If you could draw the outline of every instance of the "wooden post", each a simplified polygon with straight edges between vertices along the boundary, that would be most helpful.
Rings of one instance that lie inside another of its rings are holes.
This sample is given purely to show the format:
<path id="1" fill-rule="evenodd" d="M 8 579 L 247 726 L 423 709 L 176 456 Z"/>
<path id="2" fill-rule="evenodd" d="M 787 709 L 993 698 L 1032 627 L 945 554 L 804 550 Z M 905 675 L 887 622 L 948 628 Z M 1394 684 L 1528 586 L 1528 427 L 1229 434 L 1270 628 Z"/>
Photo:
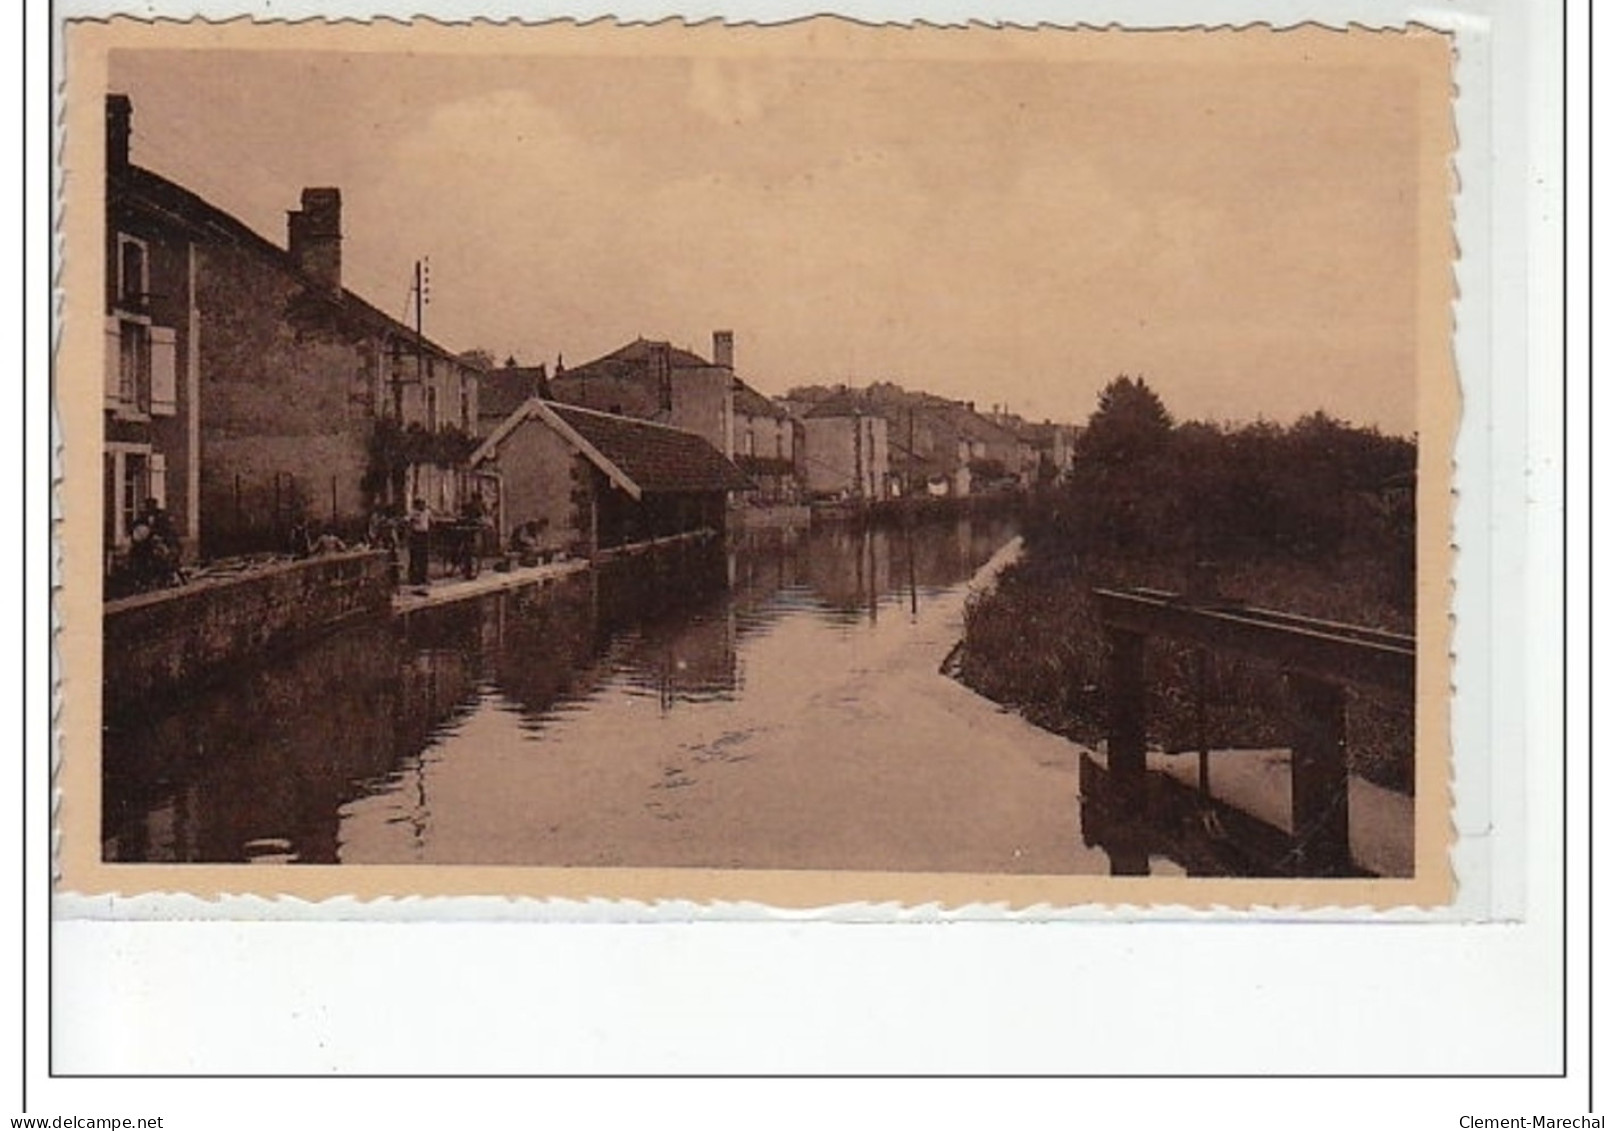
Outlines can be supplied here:
<path id="1" fill-rule="evenodd" d="M 1208 674 L 1208 656 L 1205 648 L 1196 648 L 1193 654 L 1196 704 L 1196 737 L 1198 756 L 1198 790 L 1203 796 L 1210 797 L 1209 754 L 1209 732 L 1207 714 Z"/>
<path id="2" fill-rule="evenodd" d="M 1348 874 L 1351 867 L 1344 722 L 1344 697 L 1340 685 L 1292 673 L 1285 679 L 1296 710 L 1291 766 L 1292 817 L 1299 874 L 1328 876 Z"/>
<path id="3" fill-rule="evenodd" d="M 1109 712 L 1110 722 L 1107 749 L 1107 764 L 1112 777 L 1120 783 L 1142 782 L 1145 766 L 1145 733 L 1144 636 L 1136 633 L 1111 628 L 1107 634 L 1110 648 L 1109 671 Z"/>
<path id="4" fill-rule="evenodd" d="M 1111 771 L 1099 769 L 1087 754 L 1078 758 L 1079 815 L 1083 845 L 1100 847 L 1108 856 L 1111 876 L 1137 876 L 1149 874 L 1149 833 L 1140 814 L 1135 811 L 1137 789 L 1119 784 Z"/>

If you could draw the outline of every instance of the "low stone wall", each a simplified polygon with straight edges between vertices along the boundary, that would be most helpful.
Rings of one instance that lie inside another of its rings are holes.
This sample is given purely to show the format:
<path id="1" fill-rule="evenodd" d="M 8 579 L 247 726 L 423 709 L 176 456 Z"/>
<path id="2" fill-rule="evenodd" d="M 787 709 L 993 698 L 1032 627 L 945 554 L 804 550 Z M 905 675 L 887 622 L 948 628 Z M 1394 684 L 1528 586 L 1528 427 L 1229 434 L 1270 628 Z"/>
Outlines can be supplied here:
<path id="1" fill-rule="evenodd" d="M 109 714 L 154 698 L 165 698 L 212 678 L 230 666 L 263 657 L 273 651 L 297 643 L 348 619 L 388 611 L 392 596 L 387 553 L 365 550 L 267 566 L 235 578 L 203 580 L 184 587 L 138 595 L 105 603 L 103 625 L 104 707 Z"/>
<path id="2" fill-rule="evenodd" d="M 810 524 L 812 516 L 811 508 L 805 504 L 780 504 L 758 505 L 743 504 L 730 507 L 728 514 L 728 524 L 730 531 L 761 529 L 804 528 Z"/>
<path id="3" fill-rule="evenodd" d="M 966 517 L 994 517 L 1012 514 L 1025 505 L 1028 496 L 1023 493 L 1009 491 L 966 496 L 921 496 L 880 500 L 868 502 L 857 500 L 816 502 L 810 507 L 813 524 L 848 522 L 919 522 Z"/>

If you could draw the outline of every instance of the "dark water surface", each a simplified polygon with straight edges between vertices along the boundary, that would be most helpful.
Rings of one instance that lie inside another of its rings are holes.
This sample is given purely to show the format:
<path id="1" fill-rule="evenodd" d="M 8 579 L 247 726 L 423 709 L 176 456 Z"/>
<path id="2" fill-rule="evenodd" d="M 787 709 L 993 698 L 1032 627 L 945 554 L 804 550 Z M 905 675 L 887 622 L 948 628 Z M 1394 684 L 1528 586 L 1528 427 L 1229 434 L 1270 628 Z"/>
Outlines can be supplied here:
<path id="1" fill-rule="evenodd" d="M 992 707 L 937 671 L 959 636 L 968 580 L 1014 536 L 1006 520 L 964 520 L 904 530 L 775 532 L 678 568 L 632 560 L 551 583 L 412 613 L 345 630 L 157 717 L 113 720 L 105 734 L 103 843 L 107 860 L 674 866 L 1055 872 L 1109 870 L 1104 853 L 1082 845 L 1076 810 L 1076 748 Z"/>

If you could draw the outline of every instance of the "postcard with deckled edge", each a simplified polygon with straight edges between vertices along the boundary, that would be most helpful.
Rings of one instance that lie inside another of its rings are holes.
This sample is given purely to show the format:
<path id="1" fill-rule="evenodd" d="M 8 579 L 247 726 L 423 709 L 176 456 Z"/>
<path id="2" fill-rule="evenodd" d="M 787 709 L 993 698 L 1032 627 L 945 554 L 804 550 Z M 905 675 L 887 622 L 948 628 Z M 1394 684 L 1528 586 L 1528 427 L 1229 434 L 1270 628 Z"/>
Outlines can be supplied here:
<path id="1" fill-rule="evenodd" d="M 827 17 L 778 26 L 70 21 L 66 35 L 61 346 L 59 892 L 372 899 L 455 895 L 692 904 L 1256 908 L 1438 907 L 1451 901 L 1450 528 L 1458 386 L 1452 346 L 1452 41 L 1429 27 L 1178 30 L 872 27 Z"/>

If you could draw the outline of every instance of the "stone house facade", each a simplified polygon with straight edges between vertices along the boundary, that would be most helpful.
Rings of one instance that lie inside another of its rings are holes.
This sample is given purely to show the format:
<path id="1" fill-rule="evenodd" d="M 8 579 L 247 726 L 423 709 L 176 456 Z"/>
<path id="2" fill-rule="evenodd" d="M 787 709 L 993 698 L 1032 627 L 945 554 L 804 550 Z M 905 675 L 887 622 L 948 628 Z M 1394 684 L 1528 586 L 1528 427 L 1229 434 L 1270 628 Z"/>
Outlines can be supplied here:
<path id="1" fill-rule="evenodd" d="M 501 541 L 508 542 L 526 526 L 539 553 L 583 556 L 646 540 L 706 530 L 721 536 L 725 529 L 726 493 L 751 489 L 751 482 L 711 443 L 692 432 L 616 414 L 533 398 L 512 414 L 484 440 L 469 461 L 472 472 L 496 491 Z"/>
<path id="2" fill-rule="evenodd" d="M 699 435 L 726 458 L 734 453 L 733 371 L 666 342 L 639 338 L 617 350 L 582 365 L 563 368 L 559 363 L 549 382 L 550 396 L 557 402 L 666 425 Z"/>
<path id="3" fill-rule="evenodd" d="M 105 542 L 113 555 L 126 543 L 130 499 L 155 496 L 166 508 L 191 557 L 284 548 L 289 529 L 313 522 L 356 534 L 374 508 L 422 496 L 439 511 L 458 508 L 464 479 L 458 467 L 472 448 L 478 422 L 478 370 L 341 286 L 341 196 L 336 188 L 307 188 L 288 218 L 288 245 L 283 249 L 197 194 L 130 161 L 132 107 L 123 95 L 108 97 L 106 404 L 104 472 L 107 483 Z"/>
<path id="4" fill-rule="evenodd" d="M 721 329 L 713 334 L 712 361 L 666 342 L 640 338 L 611 353 L 580 366 L 557 370 L 547 384 L 550 397 L 559 402 L 668 425 L 698 434 L 744 472 L 754 485 L 743 496 L 755 502 L 793 501 L 800 492 L 796 466 L 797 430 L 784 410 L 734 374 L 734 333 Z"/>
<path id="5" fill-rule="evenodd" d="M 803 441 L 799 456 L 799 474 L 810 496 L 822 498 L 880 499 L 890 496 L 891 485 L 888 421 L 855 393 L 843 392 L 820 402 L 802 416 Z"/>
<path id="6" fill-rule="evenodd" d="M 795 502 L 801 493 L 796 467 L 799 424 L 791 419 L 785 410 L 736 377 L 733 391 L 735 430 L 734 462 L 758 487 L 746 497 L 760 503 Z"/>
<path id="7" fill-rule="evenodd" d="M 127 98 L 115 96 L 107 100 L 108 182 L 105 245 L 103 497 L 103 544 L 109 561 L 127 545 L 134 520 L 147 497 L 163 505 L 187 555 L 194 556 L 200 533 L 197 443 L 199 376 L 197 352 L 197 266 L 195 249 L 183 229 L 159 211 L 143 208 L 121 189 L 130 169 L 128 158 L 130 106 Z"/>

